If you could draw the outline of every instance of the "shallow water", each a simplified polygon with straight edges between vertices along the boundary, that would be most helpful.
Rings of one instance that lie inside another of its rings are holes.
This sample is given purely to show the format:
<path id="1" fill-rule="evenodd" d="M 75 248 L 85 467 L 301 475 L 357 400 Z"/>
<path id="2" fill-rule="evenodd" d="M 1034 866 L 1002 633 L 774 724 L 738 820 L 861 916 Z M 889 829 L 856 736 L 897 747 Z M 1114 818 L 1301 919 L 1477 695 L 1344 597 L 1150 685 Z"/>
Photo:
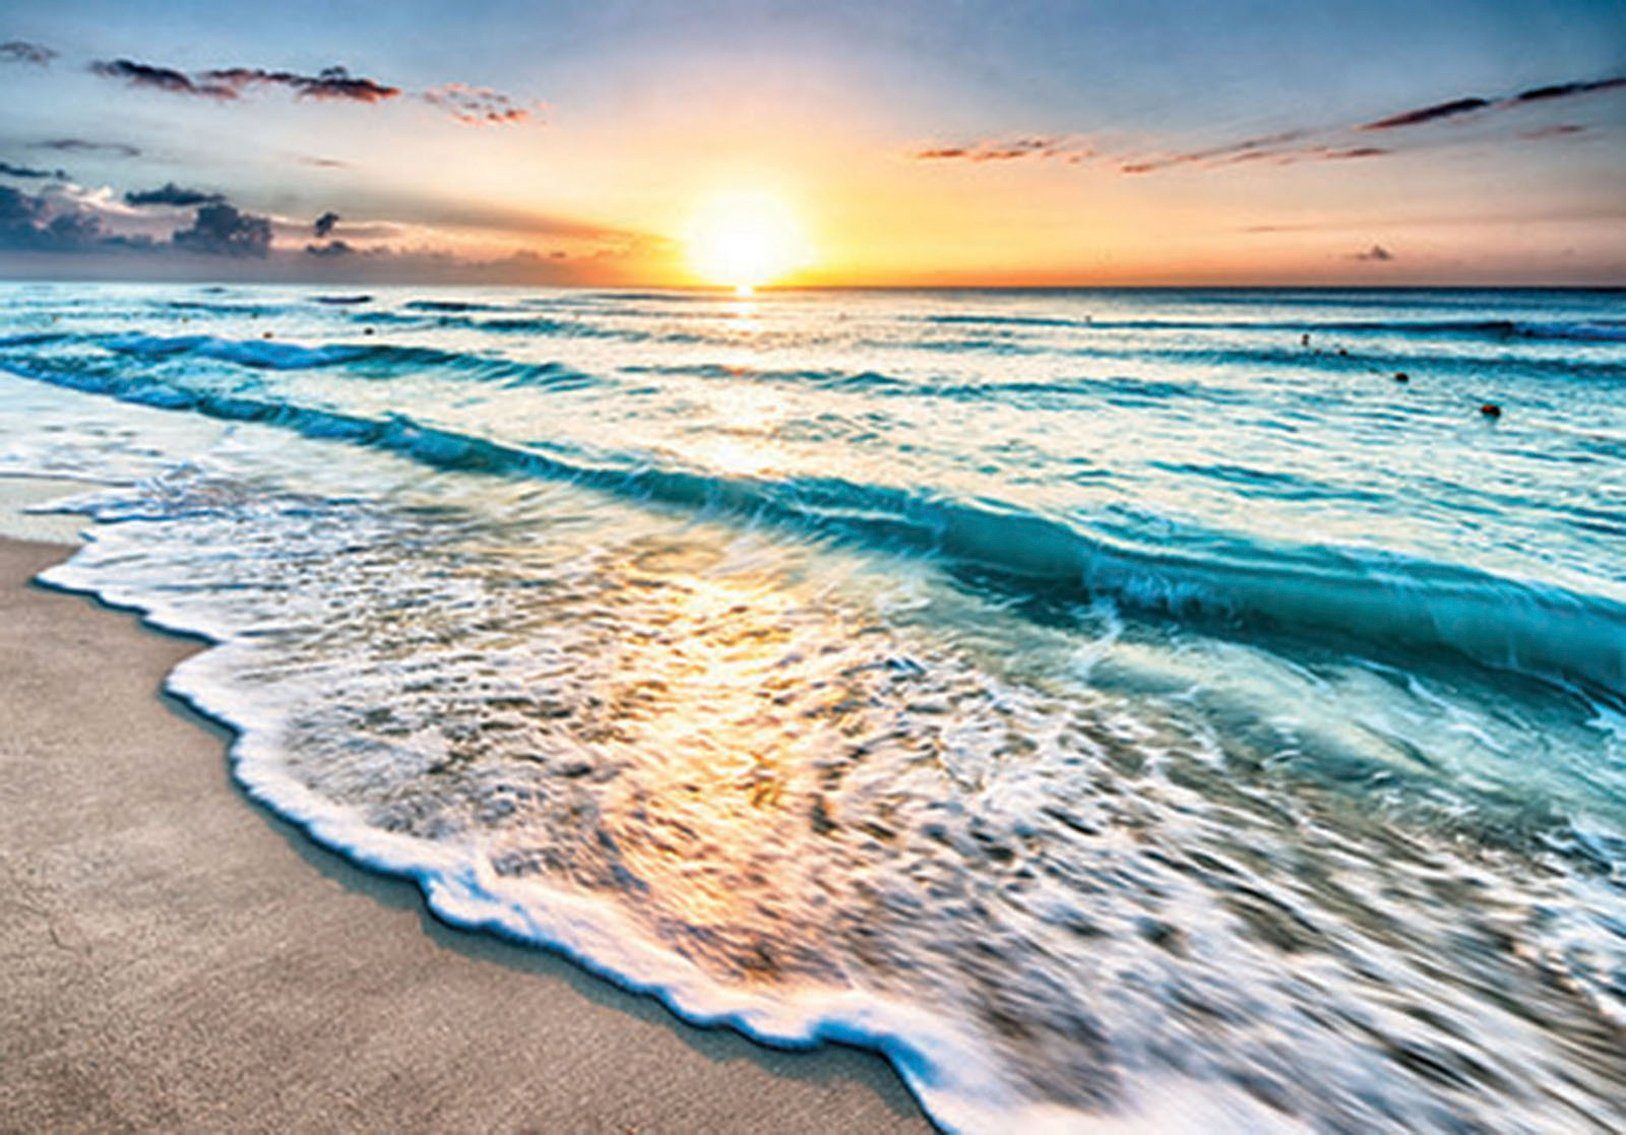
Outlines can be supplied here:
<path id="1" fill-rule="evenodd" d="M 176 671 L 171 687 L 241 730 L 235 769 L 254 794 L 361 861 L 417 877 L 442 915 L 553 946 L 699 1020 L 727 1022 L 772 1043 L 848 1040 L 882 1048 L 939 1122 L 960 1129 L 1153 1127 L 1570 1131 L 1621 1127 L 1626 988 L 1626 298 L 1610 293 L 1338 292 L 788 293 L 747 301 L 688 294 L 387 289 L 343 305 L 305 288 L 6 287 L 0 353 L 0 472 L 85 476 L 94 542 L 49 576 L 220 642 Z"/>

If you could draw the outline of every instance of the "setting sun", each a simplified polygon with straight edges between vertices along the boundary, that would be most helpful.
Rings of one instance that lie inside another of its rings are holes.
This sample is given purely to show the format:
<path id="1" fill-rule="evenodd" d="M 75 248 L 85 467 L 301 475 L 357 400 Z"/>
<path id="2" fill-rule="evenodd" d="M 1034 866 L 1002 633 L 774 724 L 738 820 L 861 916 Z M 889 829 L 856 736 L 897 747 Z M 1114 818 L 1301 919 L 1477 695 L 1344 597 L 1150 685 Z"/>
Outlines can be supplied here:
<path id="1" fill-rule="evenodd" d="M 697 213 L 687 231 L 685 240 L 690 268 L 701 281 L 748 293 L 756 287 L 772 283 L 811 263 L 812 249 L 797 215 L 784 201 L 766 193 L 742 191 L 719 195 L 708 200 Z"/>

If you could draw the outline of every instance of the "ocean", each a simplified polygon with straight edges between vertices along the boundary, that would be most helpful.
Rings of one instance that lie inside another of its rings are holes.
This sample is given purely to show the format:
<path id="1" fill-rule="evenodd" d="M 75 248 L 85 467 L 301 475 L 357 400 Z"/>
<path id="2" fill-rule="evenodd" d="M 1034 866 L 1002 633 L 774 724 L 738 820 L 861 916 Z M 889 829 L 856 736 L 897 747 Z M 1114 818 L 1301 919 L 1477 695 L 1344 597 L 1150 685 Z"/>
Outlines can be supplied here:
<path id="1" fill-rule="evenodd" d="M 89 543 L 43 578 L 213 642 L 169 676 L 170 691 L 236 730 L 231 767 L 250 795 L 357 863 L 415 880 L 440 918 L 552 949 L 698 1023 L 728 1025 L 771 1045 L 859 1044 L 886 1055 L 936 1122 L 952 1130 L 1612 1131 L 1626 1119 L 1626 293 L 1572 291 L 781 291 L 750 297 L 675 291 L 11 284 L 0 286 L 0 475 L 73 479 Z"/>

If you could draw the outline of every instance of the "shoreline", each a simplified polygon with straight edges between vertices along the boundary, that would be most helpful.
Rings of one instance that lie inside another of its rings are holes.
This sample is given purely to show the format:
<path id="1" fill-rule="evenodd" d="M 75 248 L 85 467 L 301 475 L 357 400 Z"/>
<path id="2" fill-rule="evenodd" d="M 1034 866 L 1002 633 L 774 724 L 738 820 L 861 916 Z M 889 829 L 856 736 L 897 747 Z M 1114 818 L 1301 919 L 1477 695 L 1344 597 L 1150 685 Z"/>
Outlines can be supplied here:
<path id="1" fill-rule="evenodd" d="M 162 691 L 164 676 L 201 644 L 142 626 L 138 617 L 32 583 L 33 575 L 73 552 L 71 544 L 27 542 L 0 535 L 0 669 L 13 676 L 0 700 L 13 727 L 0 741 L 5 777 L 0 792 L 0 896 L 22 916 L 0 924 L 0 1094 L 17 1129 L 131 1127 L 493 1129 L 788 1131 L 931 1131 L 907 1089 L 880 1055 L 835 1045 L 803 1053 L 765 1048 L 734 1032 L 686 1026 L 651 998 L 628 993 L 551 954 L 448 926 L 432 916 L 414 884 L 373 874 L 308 840 L 300 830 L 249 799 L 231 778 L 224 749 L 230 732 Z"/>

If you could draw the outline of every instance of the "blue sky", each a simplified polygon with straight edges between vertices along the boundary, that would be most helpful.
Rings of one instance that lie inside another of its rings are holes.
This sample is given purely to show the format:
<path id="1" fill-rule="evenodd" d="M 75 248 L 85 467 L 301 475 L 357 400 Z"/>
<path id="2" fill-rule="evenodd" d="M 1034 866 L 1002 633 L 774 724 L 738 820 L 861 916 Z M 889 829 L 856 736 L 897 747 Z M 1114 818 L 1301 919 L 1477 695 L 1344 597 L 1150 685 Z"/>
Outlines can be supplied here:
<path id="1" fill-rule="evenodd" d="M 0 19 L 0 114 L 0 168 L 50 176 L 2 174 L 0 272 L 476 277 L 681 283 L 684 218 L 711 196 L 745 184 L 784 197 L 803 217 L 820 254 L 803 275 L 810 282 L 1626 282 L 1626 87 L 1608 82 L 1626 74 L 1626 5 L 1602 3 L 910 3 L 251 4 L 14 2 Z M 211 252 L 209 225 L 177 250 L 169 234 L 196 227 L 196 205 L 130 205 L 123 195 L 173 185 L 269 223 L 270 240 Z M 334 98 L 310 84 L 335 64 L 390 95 Z M 231 79 L 228 93 L 206 74 L 252 68 L 283 78 Z M 319 241 L 310 222 L 330 210 L 341 220 Z M 1379 127 L 1410 112 L 1456 106 L 1441 115 Z M 495 109 L 512 117 L 476 126 L 462 119 Z"/>

